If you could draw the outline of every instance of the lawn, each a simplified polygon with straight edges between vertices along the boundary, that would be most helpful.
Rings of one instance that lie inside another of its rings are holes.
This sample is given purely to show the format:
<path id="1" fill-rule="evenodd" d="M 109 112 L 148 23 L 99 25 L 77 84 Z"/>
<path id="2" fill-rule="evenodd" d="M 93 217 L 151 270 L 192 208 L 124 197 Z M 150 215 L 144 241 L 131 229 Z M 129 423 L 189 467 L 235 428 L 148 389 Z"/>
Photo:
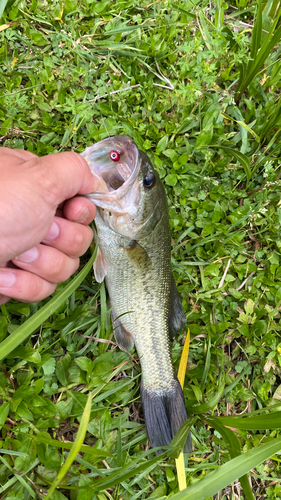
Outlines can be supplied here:
<path id="1" fill-rule="evenodd" d="M 0 146 L 23 148 L 40 156 L 69 149 L 78 152 L 110 135 L 127 134 L 149 155 L 163 182 L 168 198 L 172 239 L 172 265 L 190 331 L 189 355 L 183 390 L 192 425 L 193 453 L 185 459 L 186 490 L 182 490 L 174 459 L 181 446 L 180 435 L 164 455 L 157 456 L 148 445 L 139 393 L 140 367 L 135 350 L 130 356 L 115 346 L 104 284 L 95 283 L 92 270 L 94 247 L 82 259 L 80 274 L 59 286 L 52 299 L 30 304 L 9 301 L 0 311 L 0 500 L 15 500 L 134 500 L 153 499 L 196 500 L 281 499 L 281 331 L 280 322 L 281 294 L 281 204 L 280 200 L 281 72 L 281 9 L 279 1 L 217 0 L 144 0 L 137 5 L 133 0 L 72 0 L 58 1 L 0 0 Z M 173 365 L 178 369 L 188 329 L 172 342 Z"/>

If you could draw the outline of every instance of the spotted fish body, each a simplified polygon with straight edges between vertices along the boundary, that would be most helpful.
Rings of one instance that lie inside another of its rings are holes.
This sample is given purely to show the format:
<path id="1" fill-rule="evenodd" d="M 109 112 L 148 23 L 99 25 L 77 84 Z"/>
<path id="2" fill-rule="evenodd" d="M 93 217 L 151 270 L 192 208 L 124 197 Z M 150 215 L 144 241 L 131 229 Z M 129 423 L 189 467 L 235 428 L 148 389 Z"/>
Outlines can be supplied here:
<path id="1" fill-rule="evenodd" d="M 147 155 L 139 150 L 130 137 L 126 136 L 109 137 L 85 150 L 82 155 L 88 163 L 92 172 L 100 178 L 99 192 L 88 195 L 97 206 L 96 222 L 98 251 L 94 267 L 96 281 L 105 281 L 110 300 L 114 333 L 117 342 L 129 351 L 135 344 L 142 370 L 141 395 L 148 435 L 153 447 L 167 446 L 187 417 L 182 390 L 173 370 L 169 336 L 181 331 L 186 321 L 171 271 L 170 234 L 167 201 L 163 186 Z M 185 446 L 185 451 L 191 451 L 191 441 L 189 437 Z"/>

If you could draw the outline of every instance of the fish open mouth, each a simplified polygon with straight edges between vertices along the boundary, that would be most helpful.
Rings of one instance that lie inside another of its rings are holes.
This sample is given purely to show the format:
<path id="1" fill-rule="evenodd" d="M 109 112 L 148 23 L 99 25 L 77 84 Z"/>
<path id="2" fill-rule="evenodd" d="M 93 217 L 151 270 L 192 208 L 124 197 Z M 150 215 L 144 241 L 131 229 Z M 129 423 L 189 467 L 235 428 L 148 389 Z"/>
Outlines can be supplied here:
<path id="1" fill-rule="evenodd" d="M 113 194 L 119 191 L 118 196 L 123 197 L 125 193 L 134 181 L 137 175 L 138 156 L 138 151 L 137 147 L 131 138 L 127 136 L 117 136 L 113 138 L 111 137 L 99 142 L 93 146 L 85 150 L 82 155 L 88 163 L 92 173 L 100 179 L 100 185 L 98 191 L 90 195 L 91 199 L 96 202 L 97 199 Z"/>
<path id="2" fill-rule="evenodd" d="M 114 191 L 120 188 L 131 176 L 132 172 L 130 165 L 124 162 L 122 163 L 118 161 L 117 165 L 110 166 L 106 166 L 102 168 L 99 168 L 97 173 L 99 177 L 103 179 L 109 192 Z M 120 155 L 123 156 L 125 155 Z"/>

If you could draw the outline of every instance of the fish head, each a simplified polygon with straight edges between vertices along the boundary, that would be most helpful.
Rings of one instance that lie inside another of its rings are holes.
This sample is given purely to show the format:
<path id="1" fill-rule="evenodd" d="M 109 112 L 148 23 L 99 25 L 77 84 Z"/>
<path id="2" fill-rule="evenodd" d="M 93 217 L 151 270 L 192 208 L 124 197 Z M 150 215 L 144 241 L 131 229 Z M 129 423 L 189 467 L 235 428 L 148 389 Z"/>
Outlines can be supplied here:
<path id="1" fill-rule="evenodd" d="M 88 148 L 81 154 L 89 165 L 91 172 L 100 180 L 99 190 L 86 196 L 92 200 L 99 209 L 99 213 L 106 224 L 114 231 L 123 236 L 138 240 L 144 235 L 152 231 L 159 219 L 161 212 L 161 204 L 167 203 L 163 186 L 147 155 L 139 149 L 129 136 L 123 135 L 107 138 Z"/>

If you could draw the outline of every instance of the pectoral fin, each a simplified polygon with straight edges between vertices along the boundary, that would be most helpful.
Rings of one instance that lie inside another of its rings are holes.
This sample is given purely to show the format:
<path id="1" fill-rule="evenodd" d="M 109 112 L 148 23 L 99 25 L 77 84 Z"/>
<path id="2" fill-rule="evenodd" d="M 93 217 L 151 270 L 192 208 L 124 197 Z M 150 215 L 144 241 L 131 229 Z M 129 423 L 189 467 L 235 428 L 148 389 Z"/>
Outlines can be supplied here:
<path id="1" fill-rule="evenodd" d="M 130 260 L 135 262 L 139 267 L 145 266 L 146 268 L 151 265 L 151 260 L 145 249 L 135 240 L 130 240 L 126 246 L 124 244 L 123 247 L 124 251 L 126 252 Z"/>
<path id="2" fill-rule="evenodd" d="M 128 351 L 130 351 L 134 346 L 134 342 L 133 338 L 131 334 L 125 327 L 121 322 L 119 318 L 115 319 L 116 318 L 116 314 L 114 310 L 112 310 L 111 313 L 112 322 L 114 331 L 114 335 L 117 343 L 121 345 L 123 347 Z"/>
<path id="3" fill-rule="evenodd" d="M 169 329 L 170 337 L 172 338 L 176 335 L 183 330 L 186 324 L 186 319 L 184 311 L 178 291 L 176 285 L 175 281 L 172 275 L 171 296 L 171 303 L 169 317 Z"/>
<path id="4" fill-rule="evenodd" d="M 102 250 L 101 250 L 99 246 L 97 253 L 96 258 L 93 265 L 94 273 L 96 281 L 100 283 L 103 281 L 107 273 L 107 267 L 106 263 L 104 259 Z"/>

